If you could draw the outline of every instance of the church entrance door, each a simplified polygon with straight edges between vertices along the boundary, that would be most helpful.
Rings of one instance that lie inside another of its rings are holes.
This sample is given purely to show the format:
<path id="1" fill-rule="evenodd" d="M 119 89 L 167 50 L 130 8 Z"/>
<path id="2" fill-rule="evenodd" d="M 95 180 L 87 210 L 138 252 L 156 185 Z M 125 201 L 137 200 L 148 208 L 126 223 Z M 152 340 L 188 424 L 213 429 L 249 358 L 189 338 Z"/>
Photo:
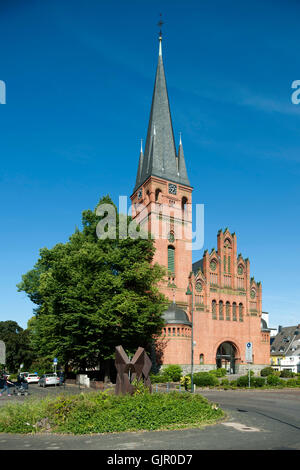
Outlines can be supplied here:
<path id="1" fill-rule="evenodd" d="M 216 356 L 216 362 L 217 368 L 225 368 L 229 374 L 234 374 L 237 372 L 236 369 L 236 347 L 230 342 L 223 342 L 218 348 Z"/>

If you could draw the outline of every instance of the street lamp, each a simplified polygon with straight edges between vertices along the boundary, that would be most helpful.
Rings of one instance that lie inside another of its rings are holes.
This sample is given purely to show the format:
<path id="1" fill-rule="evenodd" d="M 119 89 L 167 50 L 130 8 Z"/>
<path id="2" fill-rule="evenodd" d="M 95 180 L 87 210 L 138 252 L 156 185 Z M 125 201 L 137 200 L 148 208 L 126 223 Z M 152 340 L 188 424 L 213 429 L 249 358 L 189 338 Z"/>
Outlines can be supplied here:
<path id="1" fill-rule="evenodd" d="M 193 330 L 193 287 L 192 283 L 190 284 L 189 284 L 187 288 L 186 295 L 190 295 L 192 296 L 191 313 L 191 321 L 192 325 L 191 334 L 191 393 L 194 393 L 193 372 L 194 352 Z M 191 288 L 190 290 L 190 286 L 191 284 Z"/>

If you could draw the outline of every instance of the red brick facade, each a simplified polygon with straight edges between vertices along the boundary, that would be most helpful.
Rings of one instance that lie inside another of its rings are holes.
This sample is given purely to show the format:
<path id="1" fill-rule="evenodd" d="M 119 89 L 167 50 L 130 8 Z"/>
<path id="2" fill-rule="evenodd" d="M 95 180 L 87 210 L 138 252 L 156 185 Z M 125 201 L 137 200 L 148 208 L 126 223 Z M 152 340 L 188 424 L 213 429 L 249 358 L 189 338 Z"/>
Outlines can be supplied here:
<path id="1" fill-rule="evenodd" d="M 145 151 L 145 156 L 141 150 L 136 185 L 131 199 L 133 218 L 154 235 L 156 248 L 154 261 L 168 268 L 168 275 L 161 287 L 162 292 L 179 307 L 186 321 L 177 323 L 173 320 L 166 324 L 161 338 L 165 345 L 163 359 L 163 364 L 180 364 L 188 368 L 191 363 L 191 337 L 192 307 L 193 302 L 193 316 L 194 358 L 195 370 L 208 370 L 217 366 L 225 366 L 232 371 L 242 370 L 245 364 L 246 343 L 253 342 L 253 363 L 258 369 L 270 363 L 270 344 L 269 331 L 261 327 L 262 303 L 262 286 L 250 277 L 250 261 L 237 254 L 237 237 L 227 229 L 219 231 L 217 238 L 217 251 L 205 251 L 202 261 L 192 264 L 191 240 L 192 218 L 192 189 L 187 176 L 181 138 L 178 153 L 176 153 L 161 53 L 161 48 L 160 52 Z M 193 295 L 186 296 L 188 284 L 192 287 Z"/>

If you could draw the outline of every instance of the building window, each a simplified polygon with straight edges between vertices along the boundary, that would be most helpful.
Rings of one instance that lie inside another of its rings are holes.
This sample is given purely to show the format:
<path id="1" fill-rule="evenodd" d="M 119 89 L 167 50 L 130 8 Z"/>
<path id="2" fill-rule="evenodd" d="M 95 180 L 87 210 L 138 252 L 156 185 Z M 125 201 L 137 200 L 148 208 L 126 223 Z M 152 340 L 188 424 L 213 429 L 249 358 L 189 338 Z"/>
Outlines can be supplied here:
<path id="1" fill-rule="evenodd" d="M 204 354 L 200 354 L 200 364 L 204 364 Z"/>
<path id="2" fill-rule="evenodd" d="M 242 322 L 243 322 L 243 305 L 241 302 L 239 305 L 239 321 Z"/>
<path id="3" fill-rule="evenodd" d="M 224 320 L 223 307 L 223 301 L 220 301 L 219 304 L 219 320 Z"/>
<path id="4" fill-rule="evenodd" d="M 217 319 L 216 310 L 216 305 L 217 305 L 215 300 L 213 300 L 212 303 L 212 319 Z"/>
<path id="5" fill-rule="evenodd" d="M 232 319 L 233 321 L 237 321 L 237 304 L 234 302 L 232 305 Z"/>
<path id="6" fill-rule="evenodd" d="M 160 203 L 161 201 L 161 189 L 157 188 L 155 192 L 155 202 L 156 202 Z"/>
<path id="7" fill-rule="evenodd" d="M 228 302 L 226 302 L 226 320 L 229 321 L 230 321 L 230 303 Z"/>
<path id="8" fill-rule="evenodd" d="M 187 211 L 187 207 L 188 199 L 185 197 L 183 197 L 181 201 L 181 206 L 183 219 L 185 219 L 185 215 Z"/>
<path id="9" fill-rule="evenodd" d="M 175 272 L 175 248 L 172 246 L 168 246 L 168 270 L 173 273 Z"/>

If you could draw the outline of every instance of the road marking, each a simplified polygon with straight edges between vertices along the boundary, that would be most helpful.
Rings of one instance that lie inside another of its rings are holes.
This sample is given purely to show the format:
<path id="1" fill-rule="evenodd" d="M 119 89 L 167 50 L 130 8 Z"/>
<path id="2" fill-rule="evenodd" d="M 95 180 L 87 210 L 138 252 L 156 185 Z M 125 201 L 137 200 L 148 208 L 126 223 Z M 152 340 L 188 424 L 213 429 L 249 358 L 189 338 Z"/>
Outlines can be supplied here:
<path id="1" fill-rule="evenodd" d="M 225 423 L 221 423 L 225 426 L 232 427 L 237 430 L 239 431 L 246 432 L 260 432 L 260 429 L 254 427 L 250 427 L 245 425 L 241 423 L 233 422 L 229 422 Z"/>

